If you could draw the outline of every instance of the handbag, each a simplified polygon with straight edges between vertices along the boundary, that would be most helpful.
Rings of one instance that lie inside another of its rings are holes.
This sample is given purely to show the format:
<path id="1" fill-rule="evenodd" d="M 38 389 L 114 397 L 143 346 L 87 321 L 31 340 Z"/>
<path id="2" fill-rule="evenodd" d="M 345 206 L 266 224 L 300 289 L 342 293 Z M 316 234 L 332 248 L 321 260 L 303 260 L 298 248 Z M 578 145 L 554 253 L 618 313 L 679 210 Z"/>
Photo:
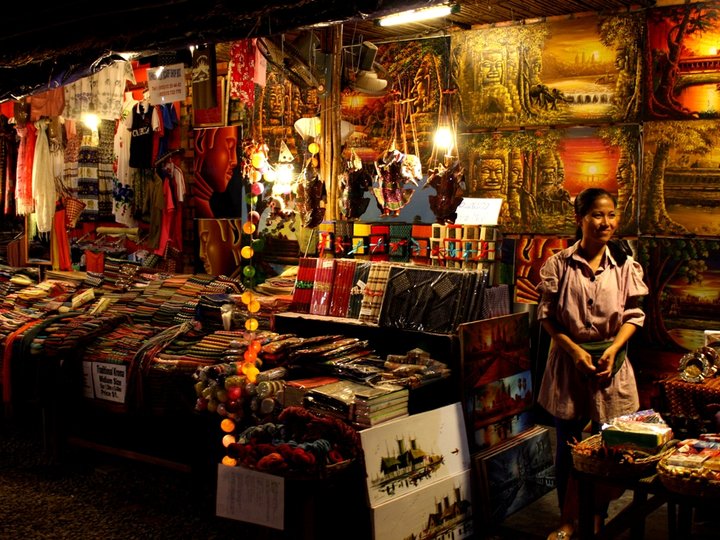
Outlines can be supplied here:
<path id="1" fill-rule="evenodd" d="M 594 365 L 596 365 L 603 353 L 613 342 L 612 340 L 604 340 L 600 341 L 581 343 L 578 345 L 591 355 Z M 627 345 L 626 345 L 617 352 L 615 357 L 612 372 L 613 377 L 619 370 L 625 360 L 626 355 Z"/>
<path id="2" fill-rule="evenodd" d="M 56 190 L 59 195 L 60 201 L 66 212 L 65 218 L 66 226 L 69 228 L 75 228 L 82 213 L 86 207 L 86 203 L 79 199 L 60 181 L 56 178 Z"/>

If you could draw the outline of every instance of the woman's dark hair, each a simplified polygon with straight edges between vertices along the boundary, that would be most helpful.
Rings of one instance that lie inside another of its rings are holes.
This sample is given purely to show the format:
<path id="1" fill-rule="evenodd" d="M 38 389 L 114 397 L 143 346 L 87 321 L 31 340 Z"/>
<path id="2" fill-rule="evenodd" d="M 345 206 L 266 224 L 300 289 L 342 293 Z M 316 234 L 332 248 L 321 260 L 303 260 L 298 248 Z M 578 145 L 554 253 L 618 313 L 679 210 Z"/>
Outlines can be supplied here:
<path id="1" fill-rule="evenodd" d="M 613 201 L 613 205 L 617 206 L 617 201 L 614 195 L 602 188 L 587 188 L 579 193 L 574 200 L 574 208 L 576 216 L 583 217 L 589 213 L 596 200 L 603 197 L 606 197 Z M 628 256 L 632 254 L 631 248 L 626 240 L 621 240 L 613 239 L 608 242 L 608 247 L 612 256 L 621 267 L 624 264 Z M 579 225 L 576 231 L 576 240 L 582 239 L 582 229 Z"/>

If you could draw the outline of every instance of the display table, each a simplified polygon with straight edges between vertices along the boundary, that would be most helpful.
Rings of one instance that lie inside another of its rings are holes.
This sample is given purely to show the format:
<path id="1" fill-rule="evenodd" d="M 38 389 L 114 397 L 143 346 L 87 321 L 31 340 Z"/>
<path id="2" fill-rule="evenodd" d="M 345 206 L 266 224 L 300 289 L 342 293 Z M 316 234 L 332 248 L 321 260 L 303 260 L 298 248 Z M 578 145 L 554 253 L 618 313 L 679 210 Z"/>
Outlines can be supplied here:
<path id="1" fill-rule="evenodd" d="M 639 540 L 644 538 L 646 518 L 664 504 L 667 504 L 668 528 L 668 539 L 673 540 L 684 540 L 691 537 L 693 509 L 702 506 L 717 506 L 718 499 L 709 500 L 705 497 L 695 497 L 684 494 L 675 493 L 666 489 L 656 474 L 646 477 L 637 479 L 594 475 L 576 470 L 572 472 L 578 481 L 579 501 L 579 516 L 578 539 L 583 540 L 595 540 L 616 538 L 624 531 L 630 529 L 630 539 Z M 599 534 L 594 534 L 595 487 L 602 484 L 619 487 L 633 492 L 632 500 L 628 505 L 606 522 L 604 529 Z"/>

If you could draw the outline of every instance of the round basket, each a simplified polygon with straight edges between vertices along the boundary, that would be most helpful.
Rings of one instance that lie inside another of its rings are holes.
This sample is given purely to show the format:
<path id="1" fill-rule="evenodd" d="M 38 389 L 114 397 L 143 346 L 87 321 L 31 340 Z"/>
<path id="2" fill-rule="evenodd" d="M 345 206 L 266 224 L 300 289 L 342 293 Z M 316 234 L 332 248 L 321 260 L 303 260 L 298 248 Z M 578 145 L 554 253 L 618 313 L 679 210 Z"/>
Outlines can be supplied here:
<path id="1" fill-rule="evenodd" d="M 598 476 L 620 476 L 626 478 L 639 478 L 653 474 L 659 461 L 672 450 L 663 451 L 647 457 L 630 459 L 631 453 L 618 453 L 608 456 L 604 456 L 602 439 L 600 434 L 595 434 L 572 446 L 573 467 L 578 471 Z"/>
<path id="2" fill-rule="evenodd" d="M 657 473 L 664 487 L 669 491 L 687 496 L 714 498 L 720 498 L 720 481 L 710 479 L 701 475 L 701 469 L 692 469 L 667 465 L 663 459 L 657 464 Z"/>

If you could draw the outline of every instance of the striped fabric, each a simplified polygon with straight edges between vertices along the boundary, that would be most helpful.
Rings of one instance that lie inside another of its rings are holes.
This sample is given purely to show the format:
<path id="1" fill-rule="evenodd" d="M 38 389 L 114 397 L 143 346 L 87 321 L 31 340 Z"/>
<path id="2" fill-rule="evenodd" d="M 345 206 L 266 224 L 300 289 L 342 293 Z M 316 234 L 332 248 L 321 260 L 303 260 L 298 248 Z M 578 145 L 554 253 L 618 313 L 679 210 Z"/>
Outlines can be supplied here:
<path id="1" fill-rule="evenodd" d="M 391 264 L 381 261 L 372 263 L 364 291 L 359 317 L 360 321 L 373 324 L 377 324 L 380 317 L 383 299 L 390 272 Z"/>

